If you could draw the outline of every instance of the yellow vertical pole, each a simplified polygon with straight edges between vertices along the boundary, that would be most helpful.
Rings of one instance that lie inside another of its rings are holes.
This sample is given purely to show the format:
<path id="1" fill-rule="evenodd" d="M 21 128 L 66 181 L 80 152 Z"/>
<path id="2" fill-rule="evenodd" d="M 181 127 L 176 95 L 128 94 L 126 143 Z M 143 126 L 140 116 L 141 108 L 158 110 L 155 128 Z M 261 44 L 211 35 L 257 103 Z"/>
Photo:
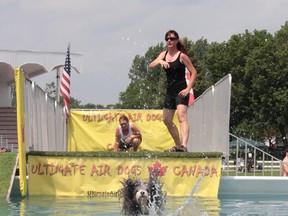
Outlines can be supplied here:
<path id="1" fill-rule="evenodd" d="M 19 165 L 20 188 L 20 192 L 23 197 L 26 196 L 27 192 L 26 168 L 26 154 L 25 135 L 25 131 L 24 110 L 24 76 L 23 72 L 21 72 L 20 68 L 15 68 L 14 74 L 15 78 L 16 94 L 16 99 L 17 121 L 17 127 L 18 143 Z"/>

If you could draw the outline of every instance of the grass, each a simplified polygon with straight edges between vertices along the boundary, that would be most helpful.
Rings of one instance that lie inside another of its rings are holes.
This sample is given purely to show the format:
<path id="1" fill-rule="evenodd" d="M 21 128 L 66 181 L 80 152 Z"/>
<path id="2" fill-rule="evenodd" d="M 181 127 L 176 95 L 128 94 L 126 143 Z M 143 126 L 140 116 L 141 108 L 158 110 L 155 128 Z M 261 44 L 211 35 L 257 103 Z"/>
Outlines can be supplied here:
<path id="1" fill-rule="evenodd" d="M 130 158 L 131 157 L 135 158 L 144 157 L 154 158 L 163 157 L 184 158 L 220 158 L 222 154 L 221 152 L 154 152 L 150 151 L 132 152 L 106 152 L 108 151 L 102 152 L 56 152 L 32 151 L 27 154 L 30 155 L 41 156 L 62 157 L 114 157 L 121 158 L 126 157 Z"/>
<path id="2" fill-rule="evenodd" d="M 6 153 L 0 153 L 0 197 L 3 198 L 1 197 L 5 198 L 6 196 L 10 185 L 11 177 L 12 176 L 16 160 L 17 155 L 16 153 L 8 152 Z"/>
<path id="3" fill-rule="evenodd" d="M 264 171 L 264 172 L 262 175 L 262 171 L 255 171 L 255 175 L 253 171 L 251 172 L 246 172 L 246 175 L 245 174 L 245 172 L 237 172 L 237 176 L 273 176 L 276 177 L 280 176 L 280 172 L 279 170 L 277 171 L 273 171 L 271 174 L 271 171 Z M 222 170 L 221 172 L 221 176 L 236 176 L 236 172 L 234 171 L 229 171 L 229 173 L 226 172 L 228 171 Z"/>

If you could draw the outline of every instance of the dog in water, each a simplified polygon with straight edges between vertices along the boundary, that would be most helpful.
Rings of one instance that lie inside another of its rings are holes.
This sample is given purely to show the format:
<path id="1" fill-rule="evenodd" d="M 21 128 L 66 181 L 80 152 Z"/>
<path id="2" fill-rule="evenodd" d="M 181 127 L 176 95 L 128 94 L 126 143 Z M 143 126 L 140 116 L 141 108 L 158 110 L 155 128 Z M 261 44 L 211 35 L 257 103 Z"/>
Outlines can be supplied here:
<path id="1" fill-rule="evenodd" d="M 122 213 L 125 215 L 147 215 L 152 213 L 154 215 L 162 215 L 166 201 L 165 197 L 166 197 L 165 193 L 162 190 L 162 185 L 156 176 L 150 174 L 149 181 L 143 181 L 139 179 L 134 180 L 129 178 L 121 181 L 123 187 L 120 191 L 120 199 L 123 198 Z"/>

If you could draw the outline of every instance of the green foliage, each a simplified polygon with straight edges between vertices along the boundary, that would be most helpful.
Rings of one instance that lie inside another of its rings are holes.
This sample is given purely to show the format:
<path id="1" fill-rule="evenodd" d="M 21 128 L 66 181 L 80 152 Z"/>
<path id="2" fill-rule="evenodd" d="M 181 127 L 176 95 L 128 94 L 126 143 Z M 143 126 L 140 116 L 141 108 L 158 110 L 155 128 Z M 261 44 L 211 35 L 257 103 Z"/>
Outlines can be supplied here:
<path id="1" fill-rule="evenodd" d="M 202 39 L 197 40 L 195 43 L 189 40 L 184 40 L 185 47 L 187 47 L 188 53 L 192 62 L 198 73 L 197 80 L 197 85 L 194 86 L 193 89 L 195 95 L 201 95 L 206 89 L 210 87 L 212 83 L 211 82 L 210 78 L 211 74 L 208 67 L 207 66 L 206 61 L 207 55 L 211 45 L 209 44 L 208 43 L 206 39 L 200 38 Z"/>
<path id="2" fill-rule="evenodd" d="M 148 69 L 148 64 L 158 56 L 160 52 L 164 50 L 163 43 L 159 43 L 156 47 L 149 48 L 149 49 L 144 57 L 138 55 L 134 58 L 132 66 L 128 75 L 131 81 L 125 92 L 121 92 L 119 99 L 120 102 L 119 107 L 125 109 L 161 109 L 165 91 L 165 82 L 166 78 L 163 72 L 161 67 L 159 66 L 154 69 Z"/>
<path id="3" fill-rule="evenodd" d="M 105 107 L 104 105 L 98 104 L 97 105 L 90 103 L 83 105 L 81 105 L 81 101 L 71 96 L 70 97 L 70 108 L 72 109 L 76 108 L 74 109 L 112 109 L 116 106 L 114 105 L 108 105 Z M 54 82 L 50 82 L 52 83 L 46 84 L 45 92 L 53 99 L 57 101 L 57 87 L 56 87 Z M 59 104 L 64 105 L 63 97 L 61 95 L 59 98 Z"/>
<path id="4" fill-rule="evenodd" d="M 54 82 L 53 82 L 46 84 L 45 92 L 52 98 L 55 100 L 57 100 L 57 88 Z M 72 97 L 70 97 L 70 107 L 72 108 L 76 108 L 80 107 L 80 105 L 81 101 L 76 99 Z M 63 98 L 61 95 L 59 98 L 59 102 L 62 106 L 64 103 Z"/>
<path id="5" fill-rule="evenodd" d="M 0 153 L 0 165 L 1 163 L 0 170 L 0 198 L 5 198 L 8 192 L 9 187 L 10 185 L 11 177 L 13 173 L 14 168 L 16 165 L 16 159 L 17 155 L 16 153 L 8 152 L 6 153 Z"/>
<path id="6" fill-rule="evenodd" d="M 201 95 L 205 90 L 228 74 L 232 74 L 231 112 L 230 110 L 230 132 L 236 135 L 255 139 L 261 141 L 272 136 L 276 136 L 288 146 L 287 139 L 282 139 L 286 136 L 288 129 L 288 83 L 288 22 L 287 22 L 273 35 L 264 30 L 256 30 L 252 32 L 246 31 L 242 34 L 232 35 L 229 40 L 220 43 L 216 42 L 208 43 L 207 40 L 202 38 L 194 42 L 185 37 L 181 40 L 186 47 L 190 58 L 196 69 L 198 74 L 196 82 L 193 88 L 195 97 Z M 136 55 L 134 59 L 128 75 L 130 82 L 125 91 L 119 93 L 119 103 L 105 107 L 115 109 L 161 109 L 165 93 L 166 85 L 166 78 L 164 70 L 159 66 L 152 69 L 148 69 L 148 64 L 156 58 L 160 52 L 166 49 L 163 43 L 160 43 L 155 46 L 149 47 L 144 56 Z M 106 108 L 100 105 L 87 104 L 83 106 L 78 100 L 71 98 L 71 108 L 85 108 L 90 109 L 99 108 Z M 55 84 L 52 83 L 47 86 L 47 90 L 52 96 L 55 95 Z"/>
<path id="7" fill-rule="evenodd" d="M 57 95 L 57 88 L 55 84 L 55 82 L 51 82 L 51 83 L 46 84 L 45 92 L 51 97 L 54 99 L 56 99 Z"/>
<path id="8" fill-rule="evenodd" d="M 36 156 L 69 157 L 99 157 L 104 158 L 102 157 L 125 158 L 161 158 L 169 157 L 178 158 L 218 158 L 220 159 L 223 153 L 219 152 L 154 152 L 150 151 L 132 152 L 109 152 L 105 151 L 101 152 L 55 152 L 47 151 L 49 152 L 41 151 L 32 151 L 27 154 L 32 156 Z"/>
<path id="9" fill-rule="evenodd" d="M 264 30 L 250 32 L 246 30 L 243 34 L 234 35 L 226 42 L 219 43 L 217 42 L 208 43 L 207 40 L 202 38 L 194 42 L 185 37 L 181 40 L 186 47 L 191 60 L 197 70 L 198 76 L 193 90 L 196 97 L 200 95 L 209 87 L 217 82 L 227 74 L 232 74 L 232 84 L 230 126 L 230 132 L 240 136 L 249 137 L 258 140 L 263 140 L 267 138 L 267 134 L 276 136 L 281 138 L 287 146 L 287 139 L 282 138 L 286 136 L 288 129 L 288 101 L 287 79 L 288 69 L 288 21 L 283 27 L 273 35 Z M 161 51 L 166 50 L 162 42 L 154 47 L 150 47 L 144 56 L 136 56 L 129 73 L 130 83 L 125 91 L 120 93 L 119 102 L 119 107 L 124 108 L 150 109 L 161 108 L 165 90 L 165 75 L 161 67 L 157 67 L 151 70 L 147 69 L 147 65 L 158 56 Z"/>
<path id="10" fill-rule="evenodd" d="M 283 50 L 282 46 L 277 46 L 277 32 L 274 37 L 266 31 L 258 31 L 254 30 L 253 34 L 246 31 L 243 35 L 232 36 L 230 40 L 226 43 L 225 51 L 229 57 L 230 66 L 227 67 L 231 72 L 233 80 L 231 103 L 231 129 L 233 133 L 245 136 L 252 135 L 254 139 L 263 139 L 268 132 L 274 132 L 274 135 L 284 137 L 286 136 L 288 123 L 287 118 L 287 93 L 287 73 L 287 63 L 281 64 L 283 60 L 278 54 L 278 50 Z M 287 146 L 287 141 L 285 138 L 284 142 Z"/>

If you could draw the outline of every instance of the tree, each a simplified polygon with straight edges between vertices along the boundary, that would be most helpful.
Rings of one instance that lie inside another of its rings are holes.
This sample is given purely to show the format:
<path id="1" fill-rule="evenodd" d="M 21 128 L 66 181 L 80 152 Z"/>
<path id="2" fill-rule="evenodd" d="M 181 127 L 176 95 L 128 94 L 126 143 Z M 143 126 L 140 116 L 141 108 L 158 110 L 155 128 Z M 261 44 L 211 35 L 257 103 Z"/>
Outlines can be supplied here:
<path id="1" fill-rule="evenodd" d="M 157 57 L 160 52 L 164 50 L 162 42 L 155 47 L 150 47 L 144 57 L 138 55 L 134 58 L 133 63 L 128 75 L 131 81 L 127 88 L 125 92 L 121 92 L 119 99 L 120 103 L 118 107 L 128 109 L 160 109 L 163 100 L 165 89 L 164 90 L 163 85 L 165 78 L 162 69 L 160 66 L 154 69 L 148 69 L 148 65 L 153 59 Z"/>
<path id="2" fill-rule="evenodd" d="M 257 91 L 256 94 L 255 83 L 260 83 L 262 78 L 267 72 L 267 68 L 265 68 L 265 64 L 261 64 L 260 62 L 265 63 L 265 55 L 269 56 L 269 50 L 265 53 L 262 51 L 268 46 L 267 41 L 273 36 L 265 31 L 257 31 L 255 30 L 253 34 L 247 31 L 241 35 L 235 35 L 227 42 L 226 47 L 227 52 L 226 57 L 228 57 L 227 62 L 227 69 L 231 71 L 233 81 L 231 101 L 231 118 L 230 123 L 232 132 L 239 135 L 252 137 L 255 139 L 259 139 L 263 137 L 264 125 L 260 125 L 259 119 L 257 118 L 259 107 L 263 105 L 259 100 L 260 95 L 266 95 L 266 91 Z M 259 68 L 259 63 L 263 66 Z"/>
<path id="3" fill-rule="evenodd" d="M 202 94 L 206 89 L 210 87 L 213 83 L 210 77 L 211 73 L 208 68 L 206 62 L 206 57 L 211 45 L 209 44 L 208 44 L 207 40 L 202 38 L 196 41 L 195 43 L 191 41 L 187 38 L 183 38 L 183 42 L 188 51 L 189 56 L 193 64 L 196 69 L 198 74 L 197 76 L 197 80 L 193 89 L 194 94 L 196 97 Z"/>
<path id="4" fill-rule="evenodd" d="M 269 64 L 270 68 L 270 76 L 266 79 L 269 84 L 269 97 L 263 99 L 267 105 L 261 112 L 262 116 L 266 114 L 266 119 L 269 119 L 269 121 L 277 132 L 277 134 L 283 141 L 286 146 L 288 146 L 287 136 L 288 126 L 288 83 L 287 85 L 288 79 L 288 39 L 288 22 L 286 22 L 281 28 L 280 30 L 276 32 L 273 42 L 274 42 L 275 46 L 273 58 L 270 58 Z"/>
<path id="5" fill-rule="evenodd" d="M 278 136 L 285 137 L 287 132 L 287 97 L 287 62 L 287 41 L 288 33 L 286 24 L 282 29 L 273 36 L 265 30 L 257 31 L 256 29 L 252 34 L 246 30 L 244 34 L 234 35 L 226 42 L 220 43 L 212 43 L 206 55 L 206 63 L 209 78 L 214 83 L 226 74 L 231 73 L 232 77 L 231 111 L 230 120 L 231 132 L 237 135 L 252 137 L 256 139 L 263 140 L 268 132 L 273 133 Z M 287 139 L 283 141 L 287 143 Z"/>
<path id="6" fill-rule="evenodd" d="M 57 100 L 57 88 L 54 82 L 53 82 L 46 84 L 45 92 L 52 98 L 55 100 Z M 81 108 L 81 101 L 74 98 L 70 96 L 70 108 Z M 61 95 L 59 99 L 59 104 L 64 105 L 63 97 Z"/>
<path id="7" fill-rule="evenodd" d="M 230 39 L 226 42 L 213 42 L 209 44 L 206 39 L 202 38 L 194 42 L 185 37 L 182 39 L 191 60 L 197 70 L 198 76 L 193 90 L 196 97 L 202 94 L 205 90 L 228 74 L 232 75 L 231 109 L 230 114 L 230 132 L 236 135 L 262 140 L 266 138 L 272 134 L 280 138 L 287 146 L 288 116 L 288 91 L 287 87 L 288 61 L 288 22 L 287 22 L 273 35 L 264 30 L 255 30 L 252 32 L 246 31 L 242 34 L 232 35 Z M 164 98 L 166 87 L 165 88 L 166 80 L 165 71 L 159 66 L 152 69 L 148 69 L 148 64 L 156 58 L 165 48 L 163 43 L 160 43 L 155 46 L 149 47 L 144 56 L 136 55 L 128 74 L 130 82 L 125 91 L 119 93 L 119 103 L 112 105 L 107 105 L 107 108 L 113 109 L 161 109 Z M 76 108 L 102 109 L 105 106 L 92 104 L 80 105 L 81 101 L 75 99 L 71 97 L 70 101 L 71 107 Z M 55 84 L 51 82 L 46 89 L 55 99 Z"/>
<path id="8" fill-rule="evenodd" d="M 287 133 L 287 101 L 287 70 L 288 44 L 287 40 L 288 34 L 287 22 L 274 36 L 265 30 L 256 30 L 252 32 L 246 31 L 242 34 L 234 35 L 226 42 L 219 43 L 215 42 L 208 44 L 207 40 L 202 38 L 194 43 L 187 38 L 183 38 L 182 41 L 187 48 L 188 53 L 198 73 L 197 80 L 194 87 L 194 92 L 196 96 L 200 95 L 209 87 L 217 82 L 229 73 L 232 75 L 232 84 L 230 126 L 230 132 L 240 136 L 248 136 L 257 140 L 263 140 L 268 133 L 273 133 L 277 136 L 285 137 Z M 161 108 L 163 99 L 165 92 L 165 73 L 162 68 L 147 69 L 147 65 L 160 54 L 159 53 L 165 49 L 162 43 L 154 47 L 150 47 L 144 56 L 136 56 L 129 72 L 129 77 L 131 81 L 125 92 L 120 92 L 120 108 L 131 108 L 146 109 Z M 283 140 L 286 144 L 288 140 Z"/>
<path id="9" fill-rule="evenodd" d="M 51 97 L 54 99 L 56 99 L 57 93 L 57 89 L 55 83 L 56 82 L 52 82 L 48 84 L 46 84 L 45 93 L 46 93 Z"/>

